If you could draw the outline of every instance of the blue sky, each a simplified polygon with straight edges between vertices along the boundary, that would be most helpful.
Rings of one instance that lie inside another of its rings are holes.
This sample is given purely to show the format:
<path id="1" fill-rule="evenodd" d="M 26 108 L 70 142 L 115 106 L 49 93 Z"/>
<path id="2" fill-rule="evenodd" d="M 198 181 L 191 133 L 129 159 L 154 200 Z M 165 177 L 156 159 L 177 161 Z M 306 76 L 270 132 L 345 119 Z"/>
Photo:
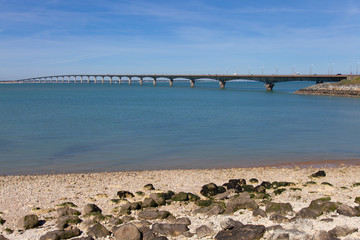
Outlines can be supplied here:
<path id="1" fill-rule="evenodd" d="M 312 73 L 327 73 L 332 69 L 333 73 L 349 73 L 351 69 L 356 74 L 356 66 L 360 67 L 360 0 L 304 0 L 300 1 L 286 0 L 185 0 L 181 1 L 161 0 L 144 1 L 132 0 L 115 1 L 71 0 L 0 0 L 0 80 L 6 80 L 48 75 L 65 74 L 102 74 L 133 73 L 180 74 L 237 73 L 242 74 L 255 73 L 274 74 L 278 68 L 278 74 L 288 74 L 294 71 L 307 75 L 312 67 Z"/>

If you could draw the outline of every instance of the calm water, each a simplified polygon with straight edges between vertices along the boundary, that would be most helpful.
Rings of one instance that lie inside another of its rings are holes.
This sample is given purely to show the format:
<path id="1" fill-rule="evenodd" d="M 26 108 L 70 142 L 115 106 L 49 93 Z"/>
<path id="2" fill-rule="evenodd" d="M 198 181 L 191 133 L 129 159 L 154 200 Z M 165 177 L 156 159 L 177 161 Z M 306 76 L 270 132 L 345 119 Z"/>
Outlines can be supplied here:
<path id="1" fill-rule="evenodd" d="M 315 96 L 300 96 L 292 93 L 296 90 L 313 83 L 297 82 L 276 84 L 273 92 L 266 92 L 262 83 L 228 83 L 225 90 L 220 90 L 217 83 L 196 83 L 196 88 L 189 88 L 189 83 L 175 83 L 173 88 L 169 88 L 166 83 L 153 87 L 150 82 L 142 86 L 88 84 L 46 84 L 0 85 L 0 174 L 103 171 L 188 168 L 237 167 L 317 160 L 360 159 L 360 99 L 337 97 Z"/>

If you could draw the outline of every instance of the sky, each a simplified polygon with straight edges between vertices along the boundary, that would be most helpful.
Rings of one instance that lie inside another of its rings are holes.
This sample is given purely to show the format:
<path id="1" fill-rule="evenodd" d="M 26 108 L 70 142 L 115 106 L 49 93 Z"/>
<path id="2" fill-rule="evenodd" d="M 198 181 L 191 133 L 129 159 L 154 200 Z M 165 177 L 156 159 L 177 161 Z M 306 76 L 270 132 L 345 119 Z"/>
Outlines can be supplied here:
<path id="1" fill-rule="evenodd" d="M 0 0 L 0 80 L 10 80 L 51 75 L 74 74 L 231 74 L 289 74 L 296 72 L 303 74 L 353 73 L 360 72 L 360 0 L 255 0 L 184 0 L 180 1 L 166 0 L 123 0 L 119 1 L 105 0 Z"/>

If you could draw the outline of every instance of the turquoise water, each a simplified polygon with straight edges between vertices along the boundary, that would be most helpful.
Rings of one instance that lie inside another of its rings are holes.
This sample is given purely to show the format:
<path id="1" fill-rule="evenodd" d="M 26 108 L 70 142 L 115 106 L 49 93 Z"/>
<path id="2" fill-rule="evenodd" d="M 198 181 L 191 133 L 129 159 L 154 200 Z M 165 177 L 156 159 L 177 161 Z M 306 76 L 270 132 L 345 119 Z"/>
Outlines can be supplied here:
<path id="1" fill-rule="evenodd" d="M 134 85 L 68 84 L 0 84 L 0 174 L 20 174 L 105 171 L 159 169 L 238 167 L 279 164 L 293 162 L 352 159 L 360 159 L 360 99 L 353 98 L 318 96 L 303 96 L 292 94 L 296 90 L 314 83 L 302 82 L 277 83 L 273 92 L 266 92 L 262 83 L 253 82 L 239 83 L 228 83 L 225 90 L 218 89 L 218 83 L 205 82 L 196 84 L 196 88 L 190 88 L 188 83 L 175 83 L 171 89 L 166 83 L 159 83 L 155 88 L 149 82 L 142 86 Z"/>

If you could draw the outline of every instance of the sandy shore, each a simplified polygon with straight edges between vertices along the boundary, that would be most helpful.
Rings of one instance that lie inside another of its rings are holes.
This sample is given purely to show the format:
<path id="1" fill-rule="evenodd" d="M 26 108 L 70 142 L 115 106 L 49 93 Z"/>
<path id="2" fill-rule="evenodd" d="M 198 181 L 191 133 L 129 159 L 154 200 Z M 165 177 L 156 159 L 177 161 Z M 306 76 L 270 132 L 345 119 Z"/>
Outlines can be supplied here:
<path id="1" fill-rule="evenodd" d="M 111 214 L 116 205 L 109 200 L 115 199 L 118 191 L 123 190 L 132 192 L 143 191 L 149 196 L 150 191 L 142 189 L 144 185 L 149 183 L 153 184 L 157 192 L 171 190 L 175 192 L 190 192 L 200 195 L 201 186 L 212 182 L 220 186 L 232 179 L 242 178 L 248 180 L 256 177 L 260 182 L 265 181 L 289 181 L 297 184 L 292 188 L 300 188 L 300 191 L 286 191 L 279 195 L 270 193 L 273 202 L 290 202 L 295 212 L 309 205 L 312 200 L 329 196 L 333 202 L 340 202 L 353 207 L 358 205 L 353 201 L 360 195 L 360 187 L 353 187 L 354 183 L 360 182 L 360 166 L 339 166 L 322 168 L 326 173 L 326 177 L 315 179 L 308 177 L 320 169 L 312 167 L 301 168 L 297 167 L 286 168 L 282 167 L 267 167 L 199 170 L 170 170 L 98 173 L 80 174 L 39 175 L 17 176 L 0 176 L 0 217 L 7 221 L 0 228 L 0 232 L 9 239 L 37 239 L 47 231 L 55 229 L 53 222 L 48 221 L 41 227 L 23 232 L 17 231 L 16 222 L 23 216 L 27 214 L 37 214 L 41 220 L 55 215 L 55 206 L 64 202 L 72 202 L 77 205 L 80 211 L 87 203 L 94 203 L 102 209 L 104 214 Z M 190 231 L 194 232 L 196 228 L 204 224 L 210 224 L 216 231 L 220 230 L 220 222 L 230 216 L 223 215 L 206 217 L 193 214 L 189 214 L 195 207 L 190 204 L 186 207 L 181 202 L 176 205 L 163 206 L 162 209 L 167 209 L 176 217 L 187 217 L 191 220 Z M 318 219 L 305 221 L 303 225 L 297 227 L 311 234 L 321 229 L 328 231 L 336 226 L 360 227 L 360 217 L 348 217 L 332 213 L 334 221 L 328 223 L 322 222 Z M 256 224 L 262 224 L 268 227 L 276 224 L 266 218 L 253 217 L 251 211 L 244 210 L 240 213 L 236 212 L 230 217 L 243 223 Z M 345 239 L 360 239 L 360 233 L 355 232 Z M 11 235 L 5 232 L 6 228 L 16 230 Z M 293 227 L 292 223 L 285 223 L 283 227 Z M 317 184 L 305 184 L 312 180 Z M 184 237 L 176 238 L 169 237 L 169 239 L 184 239 Z M 199 239 L 195 236 L 188 239 Z M 321 184 L 325 182 L 330 184 Z"/>

